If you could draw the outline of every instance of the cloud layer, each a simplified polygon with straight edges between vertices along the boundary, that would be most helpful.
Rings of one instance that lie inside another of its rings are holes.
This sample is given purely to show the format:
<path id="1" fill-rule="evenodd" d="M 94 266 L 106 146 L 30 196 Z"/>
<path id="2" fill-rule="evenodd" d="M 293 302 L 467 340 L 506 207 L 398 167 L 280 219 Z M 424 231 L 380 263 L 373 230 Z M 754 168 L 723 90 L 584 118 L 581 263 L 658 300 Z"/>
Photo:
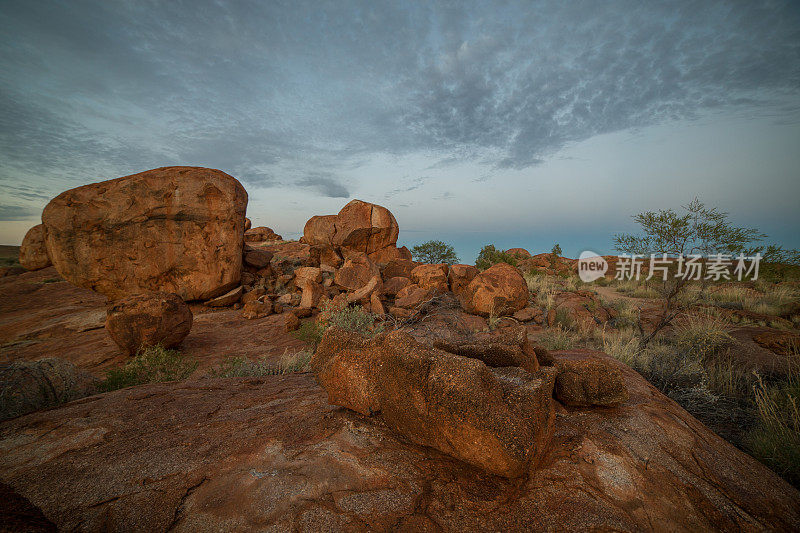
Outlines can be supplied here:
<path id="1" fill-rule="evenodd" d="M 421 153 L 438 158 L 442 166 L 464 161 L 485 167 L 479 180 L 490 180 L 494 171 L 535 166 L 565 146 L 601 134 L 693 117 L 707 111 L 736 109 L 755 114 L 774 113 L 776 121 L 797 121 L 800 111 L 800 9 L 795 2 L 591 2 L 442 2 L 431 4 L 360 2 L 122 2 L 78 1 L 54 5 L 23 0 L 0 4 L 0 193 L 3 197 L 0 219 L 11 220 L 68 187 L 168 164 L 208 165 L 232 173 L 251 188 L 299 188 L 322 197 L 345 198 L 358 191 L 349 176 L 375 153 L 401 157 Z M 428 178 L 415 176 L 407 185 L 385 183 L 386 197 L 421 188 Z"/>

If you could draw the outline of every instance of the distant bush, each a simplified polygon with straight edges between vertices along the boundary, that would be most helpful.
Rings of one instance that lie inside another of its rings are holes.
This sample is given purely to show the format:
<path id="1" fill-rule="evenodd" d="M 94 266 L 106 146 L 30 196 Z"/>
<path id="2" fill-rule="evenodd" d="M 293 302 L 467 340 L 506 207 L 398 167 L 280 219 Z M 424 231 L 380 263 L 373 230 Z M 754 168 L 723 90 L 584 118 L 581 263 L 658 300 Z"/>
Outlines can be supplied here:
<path id="1" fill-rule="evenodd" d="M 517 263 L 517 259 L 512 255 L 496 249 L 494 245 L 489 244 L 482 248 L 476 260 L 475 265 L 479 270 L 484 270 L 498 263 L 506 263 L 516 267 Z"/>
<path id="2" fill-rule="evenodd" d="M 412 257 L 417 261 L 424 263 L 439 264 L 439 263 L 452 264 L 456 264 L 460 261 L 452 245 L 437 240 L 433 240 L 415 246 L 411 248 Z"/>
<path id="3" fill-rule="evenodd" d="M 244 357 L 236 357 L 228 358 L 218 365 L 209 370 L 208 376 L 220 378 L 233 377 L 261 377 L 269 375 L 280 375 L 292 373 L 306 372 L 311 358 L 311 353 L 307 351 L 302 351 L 291 354 L 285 353 L 278 362 L 268 361 L 264 358 L 254 361 Z"/>
<path id="4" fill-rule="evenodd" d="M 198 362 L 184 357 L 181 353 L 175 350 L 166 349 L 160 346 L 150 346 L 140 350 L 136 356 L 122 367 L 114 369 L 108 371 L 105 379 L 100 385 L 101 391 L 110 391 L 141 384 L 180 380 L 185 379 L 197 369 Z"/>
<path id="5" fill-rule="evenodd" d="M 562 250 L 559 244 L 557 242 L 553 247 L 551 251 L 551 255 L 552 255 L 554 259 L 560 257 L 562 254 Z"/>

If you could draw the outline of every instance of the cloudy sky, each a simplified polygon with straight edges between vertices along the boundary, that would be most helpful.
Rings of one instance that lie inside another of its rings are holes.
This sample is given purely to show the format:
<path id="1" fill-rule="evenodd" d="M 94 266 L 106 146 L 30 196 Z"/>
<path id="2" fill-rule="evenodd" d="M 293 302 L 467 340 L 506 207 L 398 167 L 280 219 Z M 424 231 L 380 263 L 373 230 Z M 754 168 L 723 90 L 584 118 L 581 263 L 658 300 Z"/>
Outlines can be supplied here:
<path id="1" fill-rule="evenodd" d="M 169 164 L 220 168 L 241 180 L 250 194 L 248 213 L 256 225 L 268 225 L 286 237 L 297 237 L 309 216 L 337 212 L 349 199 L 357 198 L 387 206 L 400 221 L 400 242 L 409 246 L 435 237 L 453 243 L 464 261 L 471 262 L 483 243 L 548 252 L 556 241 L 572 257 L 584 249 L 609 252 L 612 233 L 634 229 L 629 216 L 641 210 L 681 206 L 696 196 L 731 213 L 737 223 L 756 226 L 784 245 L 800 248 L 800 3 L 789 1 L 704 1 L 403 2 L 85 1 L 4 0 L 0 5 L 0 243 L 18 244 L 50 198 L 69 188 Z"/>

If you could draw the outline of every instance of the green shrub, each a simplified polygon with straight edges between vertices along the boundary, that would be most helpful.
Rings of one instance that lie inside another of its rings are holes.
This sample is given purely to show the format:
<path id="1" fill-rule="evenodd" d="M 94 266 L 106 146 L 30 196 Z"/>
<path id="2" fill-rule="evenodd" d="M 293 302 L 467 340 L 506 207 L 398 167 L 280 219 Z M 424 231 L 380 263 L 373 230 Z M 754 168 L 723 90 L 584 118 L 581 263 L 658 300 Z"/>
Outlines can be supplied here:
<path id="1" fill-rule="evenodd" d="M 324 324 L 317 321 L 312 320 L 310 321 L 304 322 L 291 334 L 300 340 L 306 342 L 311 345 L 312 351 L 316 351 L 317 347 L 321 341 L 326 328 Z"/>
<path id="2" fill-rule="evenodd" d="M 375 324 L 375 315 L 365 310 L 359 305 L 353 306 L 345 306 L 330 313 L 325 324 L 326 327 L 336 327 L 343 330 L 360 334 L 369 337 L 374 336 L 382 332 L 384 328 L 384 324 Z"/>
<path id="3" fill-rule="evenodd" d="M 307 372 L 312 353 L 305 351 L 301 351 L 293 354 L 285 353 L 277 363 L 262 358 L 254 361 L 244 357 L 236 357 L 228 358 L 208 371 L 208 376 L 217 378 L 238 377 L 261 377 L 271 375 L 280 375 L 294 373 Z"/>
<path id="4" fill-rule="evenodd" d="M 453 264 L 458 263 L 459 259 L 452 245 L 437 240 L 433 240 L 415 246 L 411 248 L 412 255 L 415 260 L 423 263 L 440 264 L 438 263 Z"/>
<path id="5" fill-rule="evenodd" d="M 475 266 L 480 270 L 484 270 L 498 263 L 506 263 L 516 267 L 517 263 L 517 259 L 513 256 L 505 252 L 496 249 L 494 245 L 489 244 L 482 248 L 476 260 Z"/>
<path id="6" fill-rule="evenodd" d="M 122 367 L 109 370 L 104 381 L 100 384 L 100 389 L 104 391 L 110 391 L 141 384 L 180 380 L 185 379 L 196 370 L 199 362 L 183 357 L 181 353 L 175 350 L 166 349 L 160 346 L 150 346 L 140 350 L 137 355 Z"/>

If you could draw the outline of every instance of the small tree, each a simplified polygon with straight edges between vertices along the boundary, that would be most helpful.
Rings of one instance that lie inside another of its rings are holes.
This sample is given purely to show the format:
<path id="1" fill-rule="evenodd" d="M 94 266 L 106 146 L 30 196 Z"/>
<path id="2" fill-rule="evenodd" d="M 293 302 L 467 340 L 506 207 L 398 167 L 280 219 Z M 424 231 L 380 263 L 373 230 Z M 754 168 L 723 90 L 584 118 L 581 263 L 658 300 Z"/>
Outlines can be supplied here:
<path id="1" fill-rule="evenodd" d="M 707 257 L 712 254 L 732 254 L 742 252 L 746 246 L 766 236 L 755 229 L 733 226 L 728 219 L 729 214 L 707 206 L 696 198 L 683 208 L 686 212 L 680 215 L 672 209 L 639 213 L 632 217 L 640 226 L 643 233 L 639 235 L 627 234 L 614 235 L 614 247 L 623 253 L 644 255 L 653 254 L 675 256 L 697 254 Z M 689 280 L 674 276 L 674 264 L 667 279 L 659 282 L 657 288 L 663 303 L 662 313 L 653 331 L 645 336 L 640 324 L 640 349 L 644 348 L 657 333 L 671 322 L 678 314 L 699 301 L 703 297 L 704 279 L 697 297 L 692 301 L 679 298 Z"/>
<path id="2" fill-rule="evenodd" d="M 552 256 L 555 258 L 560 257 L 562 254 L 562 250 L 559 244 L 557 242 L 553 247 L 551 251 Z"/>
<path id="3" fill-rule="evenodd" d="M 497 263 L 504 262 L 516 267 L 517 264 L 517 259 L 510 254 L 496 249 L 494 245 L 489 244 L 482 248 L 476 260 L 475 266 L 480 270 L 484 270 Z"/>
<path id="4" fill-rule="evenodd" d="M 443 263 L 448 264 L 455 264 L 460 261 L 452 245 L 436 240 L 432 240 L 416 246 L 412 247 L 411 252 L 414 259 L 421 262 L 435 264 Z"/>

